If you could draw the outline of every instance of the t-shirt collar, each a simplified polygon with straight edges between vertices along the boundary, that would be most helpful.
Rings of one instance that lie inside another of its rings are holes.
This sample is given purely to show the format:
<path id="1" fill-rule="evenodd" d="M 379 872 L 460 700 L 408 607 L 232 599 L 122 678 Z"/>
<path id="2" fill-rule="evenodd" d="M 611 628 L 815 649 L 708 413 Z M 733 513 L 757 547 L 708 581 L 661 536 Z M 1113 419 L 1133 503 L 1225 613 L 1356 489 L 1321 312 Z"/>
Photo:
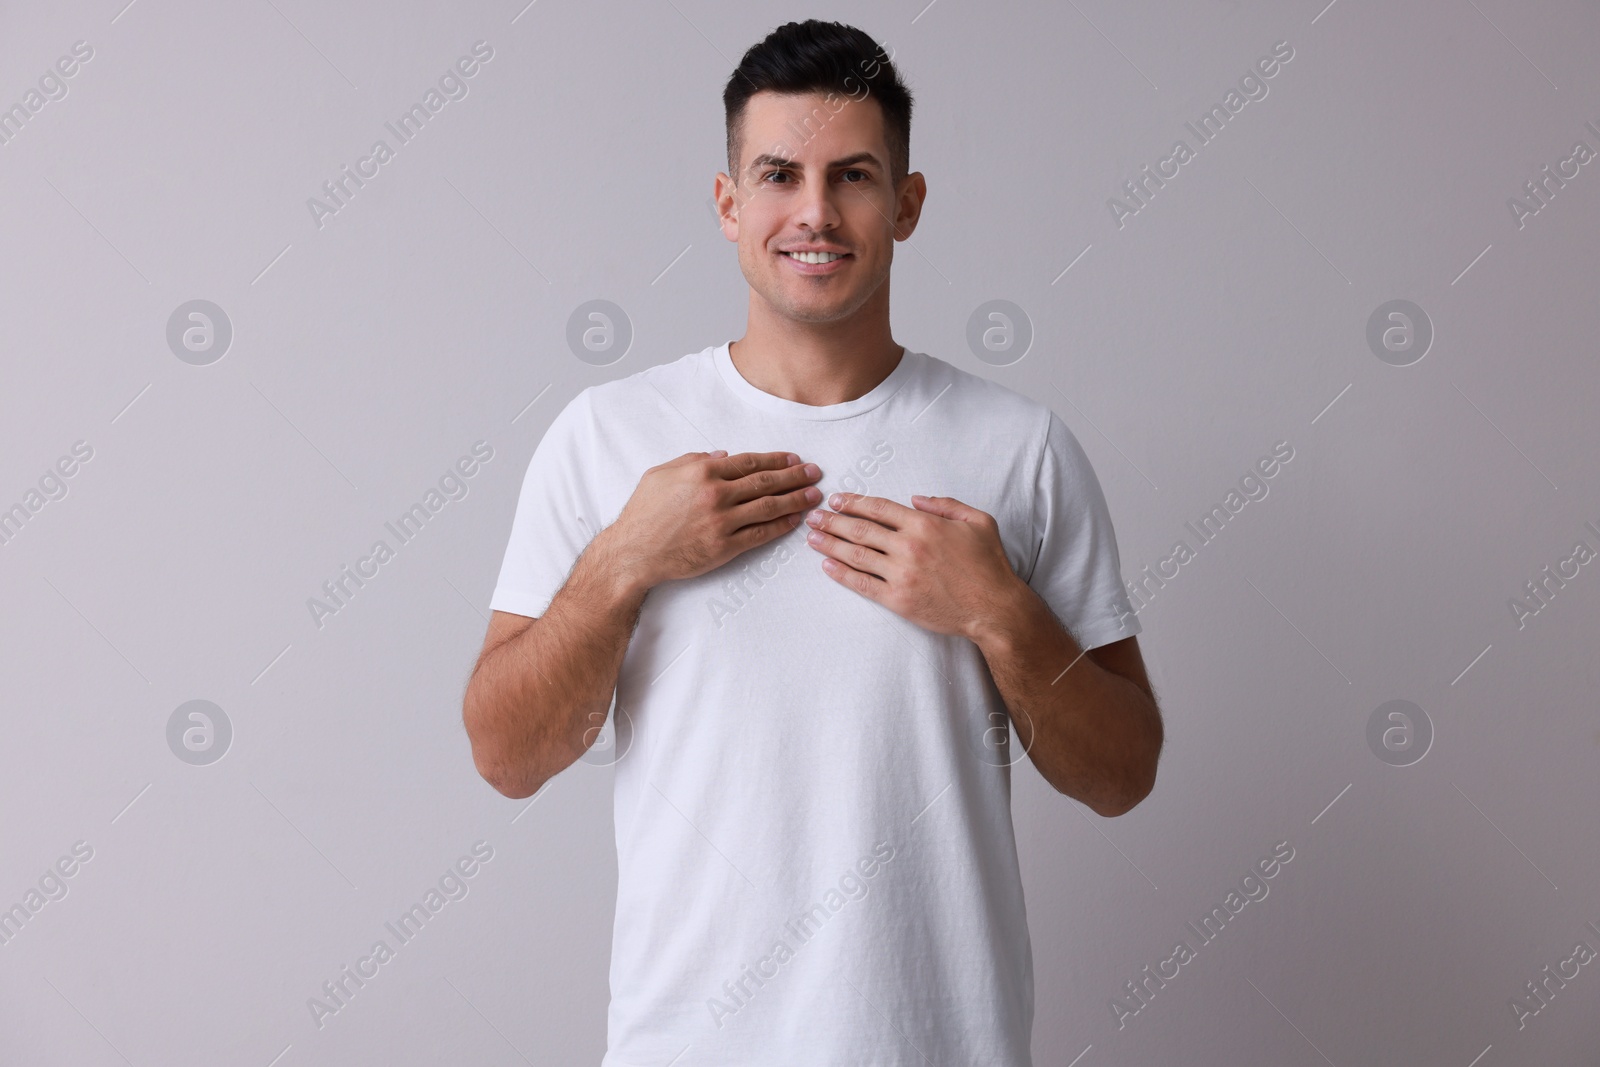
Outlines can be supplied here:
<path id="1" fill-rule="evenodd" d="M 919 354 L 905 347 L 895 369 L 879 384 L 861 397 L 833 405 L 809 405 L 789 400 L 763 391 L 746 380 L 731 361 L 731 340 L 713 349 L 713 359 L 723 383 L 743 401 L 767 413 L 815 421 L 829 421 L 855 416 L 876 408 L 901 388 L 914 370 Z"/>

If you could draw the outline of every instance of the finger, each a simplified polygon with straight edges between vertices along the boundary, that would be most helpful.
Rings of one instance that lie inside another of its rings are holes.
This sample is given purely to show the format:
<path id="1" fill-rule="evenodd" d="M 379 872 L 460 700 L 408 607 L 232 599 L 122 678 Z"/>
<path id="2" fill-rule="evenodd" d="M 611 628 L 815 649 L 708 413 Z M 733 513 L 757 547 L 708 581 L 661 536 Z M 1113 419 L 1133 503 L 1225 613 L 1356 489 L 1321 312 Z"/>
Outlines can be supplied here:
<path id="1" fill-rule="evenodd" d="M 874 520 L 842 513 L 817 509 L 806 517 L 806 521 L 813 529 L 851 543 L 869 548 L 885 554 L 890 550 L 892 538 L 895 532 Z"/>
<path id="2" fill-rule="evenodd" d="M 731 482 L 726 499 L 731 503 L 738 504 L 768 496 L 789 493 L 811 485 L 821 477 L 821 471 L 815 464 L 805 463 L 790 465 L 786 464 L 780 467 L 758 469 Z M 821 503 L 820 490 L 809 503 Z"/>
<path id="3" fill-rule="evenodd" d="M 988 517 L 986 513 L 955 498 L 947 497 L 933 497 L 914 494 L 911 498 L 912 507 L 918 511 L 957 521 L 979 522 Z"/>
<path id="4" fill-rule="evenodd" d="M 736 480 L 753 473 L 768 470 L 779 470 L 791 465 L 792 452 L 744 452 L 711 459 L 709 465 L 711 472 L 716 476 L 730 480 Z"/>
<path id="5" fill-rule="evenodd" d="M 883 603 L 890 589 L 888 582 L 878 577 L 855 569 L 830 557 L 822 560 L 822 570 L 839 584 L 875 602 Z"/>
<path id="6" fill-rule="evenodd" d="M 661 464 L 656 469 L 673 468 L 712 457 L 725 456 L 727 452 L 716 452 L 712 453 L 702 452 L 688 452 Z"/>
<path id="7" fill-rule="evenodd" d="M 787 493 L 759 496 L 728 510 L 729 521 L 733 529 L 779 518 L 792 518 L 791 529 L 804 519 L 806 511 L 820 502 L 821 492 L 813 487 L 804 487 Z"/>
<path id="8" fill-rule="evenodd" d="M 886 580 L 888 558 L 885 554 L 813 529 L 807 536 L 807 542 L 820 553 L 851 569 L 881 580 Z"/>
<path id="9" fill-rule="evenodd" d="M 769 542 L 793 530 L 800 520 L 797 515 L 785 515 L 769 521 L 747 525 L 734 532 L 730 538 L 740 553 Z"/>
<path id="10" fill-rule="evenodd" d="M 829 499 L 829 505 L 837 512 L 867 519 L 893 530 L 899 530 L 909 522 L 919 521 L 919 513 L 913 509 L 884 498 L 852 493 L 835 493 Z"/>

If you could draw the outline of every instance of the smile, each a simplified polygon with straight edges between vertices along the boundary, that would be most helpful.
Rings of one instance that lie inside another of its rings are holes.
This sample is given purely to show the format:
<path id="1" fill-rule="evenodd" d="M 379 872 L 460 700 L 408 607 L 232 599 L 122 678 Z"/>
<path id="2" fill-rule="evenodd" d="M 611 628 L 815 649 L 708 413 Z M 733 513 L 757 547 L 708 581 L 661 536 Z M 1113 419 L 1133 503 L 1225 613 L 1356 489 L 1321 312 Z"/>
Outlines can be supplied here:
<path id="1" fill-rule="evenodd" d="M 846 254 L 830 252 L 785 252 L 784 254 L 808 263 L 820 263 L 829 262 L 835 259 L 842 258 Z"/>
<path id="2" fill-rule="evenodd" d="M 842 262 L 850 258 L 850 254 L 831 253 L 781 252 L 780 255 L 793 265 L 795 269 L 807 274 L 831 273 L 841 268 Z"/>

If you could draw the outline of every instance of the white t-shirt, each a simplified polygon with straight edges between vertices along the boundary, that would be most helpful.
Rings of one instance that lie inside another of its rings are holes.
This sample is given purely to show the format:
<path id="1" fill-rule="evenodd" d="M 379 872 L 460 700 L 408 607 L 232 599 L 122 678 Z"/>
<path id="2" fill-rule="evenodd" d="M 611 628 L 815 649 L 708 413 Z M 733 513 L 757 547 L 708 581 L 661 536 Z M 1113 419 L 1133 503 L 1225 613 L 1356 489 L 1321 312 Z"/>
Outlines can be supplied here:
<path id="1" fill-rule="evenodd" d="M 1006 707 L 974 642 L 928 632 L 829 578 L 803 525 L 695 579 L 669 581 L 649 591 L 620 673 L 613 713 L 618 874 L 605 1067 L 833 1065 L 1029 1067 L 1034 1001 L 1032 958 L 1010 809 L 1010 765 L 1026 758 L 1006 737 Z M 1086 648 L 1140 633 L 1121 580 L 1113 527 L 1100 485 L 1077 439 L 1047 406 L 925 354 L 907 350 L 887 379 L 861 398 L 829 406 L 807 406 L 760 391 L 737 372 L 725 343 L 580 392 L 555 418 L 527 468 L 492 608 L 536 618 L 544 612 L 590 538 L 618 516 L 646 469 L 690 451 L 792 452 L 822 468 L 821 491 L 865 492 L 910 506 L 911 494 L 953 497 L 996 517 L 1010 563 Z"/>

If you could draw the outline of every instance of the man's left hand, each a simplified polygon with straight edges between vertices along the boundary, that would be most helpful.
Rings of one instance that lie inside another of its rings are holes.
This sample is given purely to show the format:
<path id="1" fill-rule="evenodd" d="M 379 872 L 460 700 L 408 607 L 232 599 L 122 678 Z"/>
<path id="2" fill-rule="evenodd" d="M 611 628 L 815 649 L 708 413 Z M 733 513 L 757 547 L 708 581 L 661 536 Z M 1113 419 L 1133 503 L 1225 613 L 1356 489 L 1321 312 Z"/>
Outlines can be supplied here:
<path id="1" fill-rule="evenodd" d="M 995 518 L 954 498 L 913 495 L 911 508 L 885 498 L 838 492 L 827 500 L 833 511 L 817 509 L 807 515 L 809 545 L 826 556 L 822 567 L 834 580 L 932 632 L 976 638 L 1005 608 L 1020 581 L 1006 557 Z"/>

